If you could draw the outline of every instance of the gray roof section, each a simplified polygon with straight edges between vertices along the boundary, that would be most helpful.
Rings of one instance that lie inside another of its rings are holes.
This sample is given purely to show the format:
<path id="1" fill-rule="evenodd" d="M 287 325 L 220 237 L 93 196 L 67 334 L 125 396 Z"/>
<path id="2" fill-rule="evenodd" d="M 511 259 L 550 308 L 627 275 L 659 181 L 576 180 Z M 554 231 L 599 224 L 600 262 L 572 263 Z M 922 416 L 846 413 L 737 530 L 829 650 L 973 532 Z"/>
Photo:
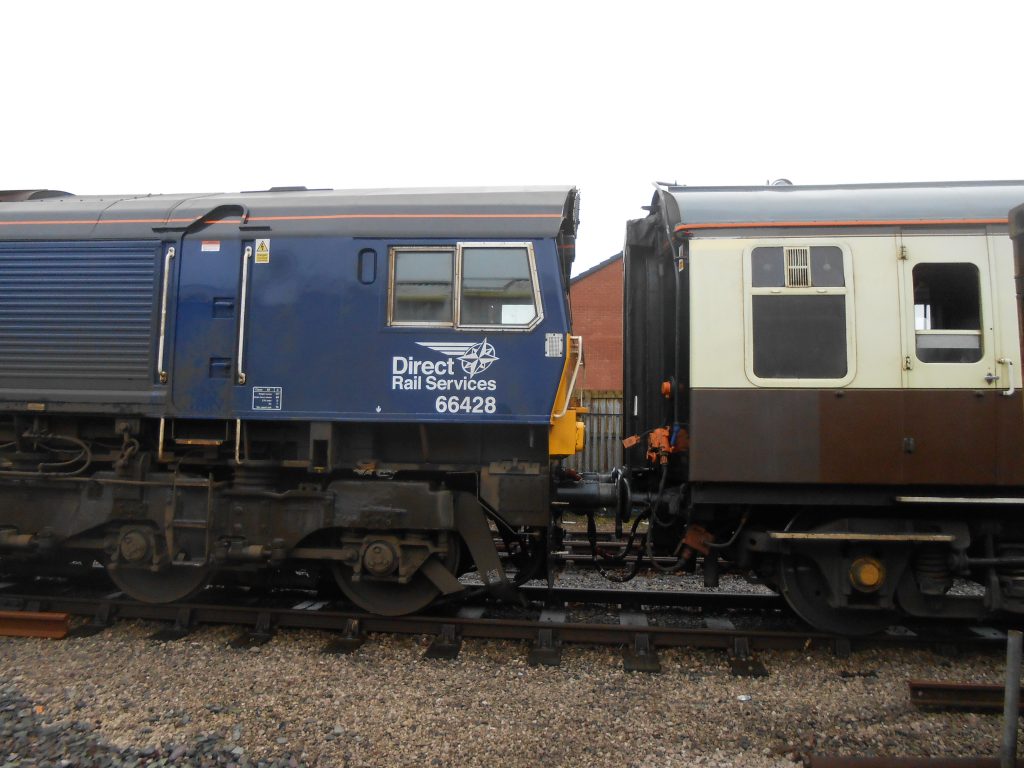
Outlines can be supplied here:
<path id="1" fill-rule="evenodd" d="M 262 229 L 272 235 L 323 235 L 407 238 L 449 238 L 470 237 L 525 238 L 554 236 L 561 230 L 575 233 L 575 187 L 535 187 L 280 191 L 206 194 L 75 196 L 0 203 L 0 240 L 82 238 L 93 239 L 162 237 L 161 232 L 178 231 L 188 227 L 224 237 L 239 230 L 240 224 L 249 229 Z"/>
<path id="2" fill-rule="evenodd" d="M 1011 211 L 1009 216 L 1010 230 L 1011 237 L 1017 238 L 1024 237 L 1024 203 Z"/>
<path id="3" fill-rule="evenodd" d="M 878 224 L 937 223 L 1006 221 L 1009 210 L 1024 201 L 1024 181 L 982 181 L 884 184 L 732 187 L 661 186 L 657 195 L 668 197 L 667 214 L 671 227 L 708 225 L 753 224 L 777 225 L 790 222 L 802 224 L 842 222 L 846 223 L 869 222 Z"/>

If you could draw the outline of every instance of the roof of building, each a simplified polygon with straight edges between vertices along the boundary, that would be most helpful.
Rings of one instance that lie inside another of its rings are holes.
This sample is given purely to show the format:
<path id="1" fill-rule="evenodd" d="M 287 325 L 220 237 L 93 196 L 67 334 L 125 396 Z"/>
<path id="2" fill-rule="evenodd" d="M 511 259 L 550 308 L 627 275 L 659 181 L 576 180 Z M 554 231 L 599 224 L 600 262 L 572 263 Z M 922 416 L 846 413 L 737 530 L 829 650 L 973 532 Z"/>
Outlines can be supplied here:
<path id="1" fill-rule="evenodd" d="M 621 261 L 624 253 L 620 252 L 571 278 L 570 284 L 573 284 L 602 270 L 606 267 L 618 261 Z"/>

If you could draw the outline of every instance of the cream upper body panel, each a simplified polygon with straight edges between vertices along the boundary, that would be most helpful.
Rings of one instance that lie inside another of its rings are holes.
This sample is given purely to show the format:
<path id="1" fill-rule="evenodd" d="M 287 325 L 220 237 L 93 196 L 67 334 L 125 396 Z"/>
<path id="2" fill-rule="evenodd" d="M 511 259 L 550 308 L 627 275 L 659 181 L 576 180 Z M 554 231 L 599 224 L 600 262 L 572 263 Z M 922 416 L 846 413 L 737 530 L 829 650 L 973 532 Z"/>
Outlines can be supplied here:
<path id="1" fill-rule="evenodd" d="M 692 238 L 689 249 L 691 331 L 690 336 L 691 387 L 696 388 L 857 388 L 862 389 L 935 388 L 1003 388 L 1020 386 L 1021 364 L 1011 241 L 1004 235 L 934 234 L 924 236 L 883 234 L 829 237 Z M 753 296 L 785 293 L 810 295 L 831 293 L 845 297 L 847 338 L 845 375 L 829 379 L 759 378 L 752 363 L 752 334 L 751 317 Z M 958 253 L 973 253 L 980 285 L 981 327 L 975 335 L 986 354 L 971 365 L 922 362 L 915 354 L 916 335 L 913 261 L 905 259 L 908 253 L 920 262 L 958 260 Z M 751 253 L 756 247 L 838 247 L 843 253 L 845 287 L 840 289 L 756 289 L 751 285 Z M 999 376 L 994 382 L 986 382 L 985 376 Z"/>

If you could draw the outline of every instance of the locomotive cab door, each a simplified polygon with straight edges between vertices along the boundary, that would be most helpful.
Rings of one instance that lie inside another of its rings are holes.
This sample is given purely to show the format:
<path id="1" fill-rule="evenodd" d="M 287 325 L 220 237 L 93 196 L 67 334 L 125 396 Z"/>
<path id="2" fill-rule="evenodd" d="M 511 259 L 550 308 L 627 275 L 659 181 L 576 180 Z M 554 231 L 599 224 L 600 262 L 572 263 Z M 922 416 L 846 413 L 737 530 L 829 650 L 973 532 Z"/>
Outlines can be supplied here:
<path id="1" fill-rule="evenodd" d="M 238 314 L 241 266 L 241 243 L 236 240 L 204 240 L 189 237 L 184 240 L 179 270 L 173 367 L 171 371 L 172 400 L 180 416 L 207 418 L 229 418 L 232 411 L 232 392 L 235 381 Z"/>
<path id="2" fill-rule="evenodd" d="M 992 294 L 992 270 L 985 236 L 984 235 L 902 236 L 899 244 L 904 396 L 904 480 L 909 483 L 986 484 L 996 482 L 996 403 L 999 387 L 996 314 Z"/>

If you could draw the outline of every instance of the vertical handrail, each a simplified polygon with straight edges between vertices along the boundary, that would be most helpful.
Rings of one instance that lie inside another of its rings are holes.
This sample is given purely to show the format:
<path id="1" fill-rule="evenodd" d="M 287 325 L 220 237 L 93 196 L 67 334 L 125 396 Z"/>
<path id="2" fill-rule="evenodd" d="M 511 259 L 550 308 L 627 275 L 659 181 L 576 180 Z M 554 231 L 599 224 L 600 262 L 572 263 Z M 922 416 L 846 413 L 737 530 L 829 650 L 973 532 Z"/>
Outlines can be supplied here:
<path id="1" fill-rule="evenodd" d="M 558 413 L 553 414 L 554 420 L 564 417 L 568 410 L 582 361 L 583 355 L 583 340 L 581 336 L 569 336 L 570 342 L 567 354 L 572 354 L 574 346 L 577 357 L 573 372 L 567 388 L 564 404 Z"/>
<path id="2" fill-rule="evenodd" d="M 241 455 L 242 443 L 242 419 L 236 419 L 236 431 L 234 452 L 235 454 L 235 461 L 236 465 L 241 465 L 243 462 Z"/>
<path id="3" fill-rule="evenodd" d="M 246 376 L 243 365 L 245 326 L 246 322 L 248 270 L 250 260 L 252 256 L 252 247 L 246 245 L 243 256 L 241 286 L 240 311 L 237 362 L 237 384 L 245 384 Z"/>
<path id="4" fill-rule="evenodd" d="M 175 249 L 172 245 L 166 251 L 164 263 L 161 308 L 160 330 L 159 334 L 157 367 L 158 379 L 161 384 L 166 384 L 170 378 L 164 367 L 168 296 L 169 292 L 170 269 L 171 263 L 175 255 Z"/>
<path id="5" fill-rule="evenodd" d="M 165 461 L 164 447 L 165 441 L 165 430 L 166 422 L 165 418 L 161 418 L 159 424 L 159 437 L 157 461 L 161 463 Z"/>

